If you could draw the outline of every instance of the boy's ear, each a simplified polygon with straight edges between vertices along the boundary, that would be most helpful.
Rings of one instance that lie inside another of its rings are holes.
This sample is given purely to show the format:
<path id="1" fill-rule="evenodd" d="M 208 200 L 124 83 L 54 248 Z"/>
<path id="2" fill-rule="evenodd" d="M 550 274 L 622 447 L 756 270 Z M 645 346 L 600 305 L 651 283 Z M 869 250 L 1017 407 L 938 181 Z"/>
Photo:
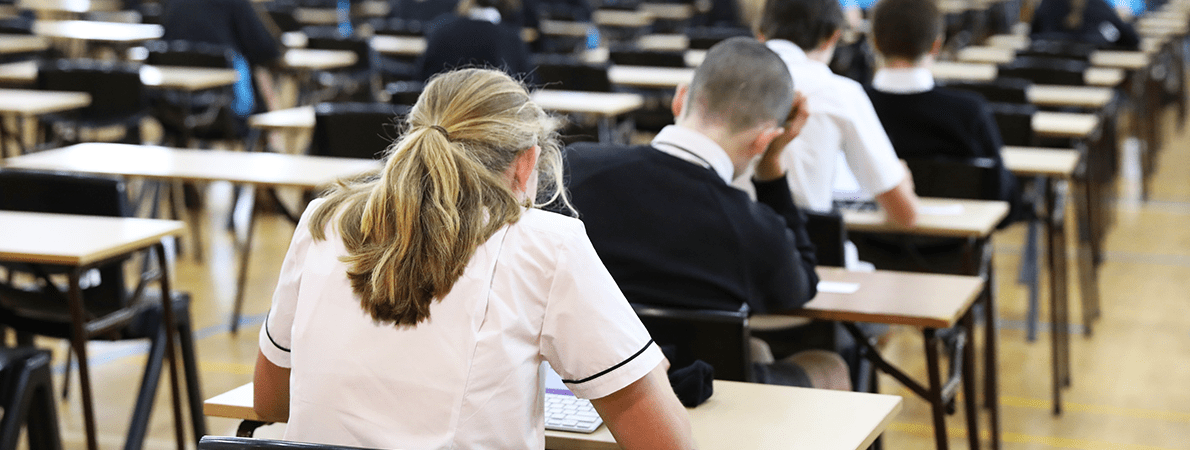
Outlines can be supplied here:
<path id="1" fill-rule="evenodd" d="M 689 88 L 688 84 L 682 83 L 677 87 L 671 103 L 672 112 L 675 119 L 681 118 L 683 109 L 687 100 L 687 96 Z"/>
<path id="2" fill-rule="evenodd" d="M 942 37 L 937 37 L 933 42 L 929 54 L 932 56 L 937 56 L 940 52 L 943 44 Z"/>

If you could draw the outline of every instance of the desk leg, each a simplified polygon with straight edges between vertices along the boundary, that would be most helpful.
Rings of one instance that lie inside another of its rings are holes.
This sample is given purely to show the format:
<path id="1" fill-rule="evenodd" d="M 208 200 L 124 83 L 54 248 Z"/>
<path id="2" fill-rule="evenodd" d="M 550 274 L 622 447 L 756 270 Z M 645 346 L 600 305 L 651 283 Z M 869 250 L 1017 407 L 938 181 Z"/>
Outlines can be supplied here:
<path id="1" fill-rule="evenodd" d="M 247 224 L 246 236 L 240 250 L 240 264 L 236 287 L 235 300 L 231 320 L 230 329 L 232 333 L 237 333 L 243 304 L 244 290 L 249 267 L 249 256 L 252 245 L 254 233 L 254 226 L 257 218 L 256 197 L 256 187 L 251 185 L 246 185 L 241 193 L 245 197 L 251 212 Z"/>
<path id="2" fill-rule="evenodd" d="M 170 378 L 171 398 L 173 405 L 173 413 L 176 442 L 179 450 L 185 450 L 185 434 L 177 366 L 176 341 L 177 323 L 173 308 L 171 283 L 167 255 L 163 245 L 158 244 L 154 246 L 160 268 L 160 281 L 164 327 L 166 331 L 166 342 L 165 354 L 168 365 Z"/>
<path id="3" fill-rule="evenodd" d="M 612 144 L 616 143 L 616 136 L 614 124 L 612 118 L 606 115 L 601 115 L 598 119 L 598 139 L 601 144 Z"/>
<path id="4" fill-rule="evenodd" d="M 69 307 L 72 320 L 71 344 L 77 356 L 84 420 L 84 425 L 88 450 L 98 450 L 92 397 L 86 348 L 87 337 L 84 327 L 86 318 L 83 307 L 83 301 L 80 283 L 82 268 L 75 267 L 69 274 L 69 297 L 70 303 Z"/>
<path id="5" fill-rule="evenodd" d="M 1078 217 L 1079 232 L 1077 261 L 1080 285 L 1080 290 L 1083 312 L 1083 324 L 1087 335 L 1091 335 L 1093 321 L 1099 317 L 1099 295 L 1095 243 L 1093 239 L 1094 232 L 1093 207 L 1089 204 L 1094 200 L 1091 196 L 1091 190 L 1086 186 L 1092 183 L 1089 179 L 1075 180 L 1076 185 L 1073 189 Z"/>
<path id="6" fill-rule="evenodd" d="M 1066 327 L 1061 321 L 1059 311 L 1066 309 L 1067 301 L 1066 261 L 1067 257 L 1064 208 L 1058 200 L 1060 187 L 1051 179 L 1046 196 L 1046 207 L 1049 212 L 1047 236 L 1047 248 L 1050 277 L 1050 291 L 1053 397 L 1053 413 L 1057 415 L 1061 414 L 1061 388 L 1064 370 L 1062 355 L 1068 351 L 1068 335 L 1065 331 Z"/>
<path id="7" fill-rule="evenodd" d="M 967 420 L 969 448 L 975 450 L 980 449 L 980 441 L 979 426 L 976 366 L 975 335 L 974 328 L 975 322 L 973 313 L 969 310 L 961 320 L 966 338 L 966 344 L 963 349 L 961 373 L 964 392 L 965 415 Z"/>
<path id="8" fill-rule="evenodd" d="M 989 248 L 986 252 L 988 255 L 986 280 L 983 294 L 985 310 L 985 386 L 986 406 L 990 411 L 990 419 L 991 447 L 995 450 L 1000 449 L 1000 410 L 998 384 L 998 313 L 995 298 L 995 290 L 996 282 L 993 257 Z M 979 246 L 987 246 L 987 241 L 980 241 Z"/>
<path id="9" fill-rule="evenodd" d="M 946 403 L 942 397 L 942 385 L 939 368 L 938 340 L 933 329 L 925 329 L 923 332 L 926 357 L 926 367 L 929 383 L 929 399 L 931 406 L 936 444 L 938 450 L 948 450 L 948 438 L 945 420 L 946 412 Z"/>
<path id="10" fill-rule="evenodd" d="M 8 116 L 0 114 L 0 160 L 9 157 L 8 132 L 7 124 L 8 120 Z"/>

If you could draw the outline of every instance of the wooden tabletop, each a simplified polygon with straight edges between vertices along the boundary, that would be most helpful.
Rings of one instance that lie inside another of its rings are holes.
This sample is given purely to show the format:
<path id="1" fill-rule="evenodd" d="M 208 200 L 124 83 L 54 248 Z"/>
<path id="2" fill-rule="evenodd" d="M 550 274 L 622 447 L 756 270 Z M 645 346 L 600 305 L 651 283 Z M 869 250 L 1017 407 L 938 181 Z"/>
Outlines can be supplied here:
<path id="1" fill-rule="evenodd" d="M 1032 40 L 1026 35 L 1004 34 L 990 36 L 987 40 L 988 45 L 998 47 L 1003 47 L 1018 50 L 1028 48 Z"/>
<path id="2" fill-rule="evenodd" d="M 689 46 L 689 38 L 683 34 L 652 34 L 642 36 L 637 40 L 636 45 L 643 50 L 668 51 L 678 52 L 687 50 Z"/>
<path id="3" fill-rule="evenodd" d="M 1038 85 L 1032 85 L 1026 92 L 1029 102 L 1037 105 L 1063 107 L 1101 108 L 1110 103 L 1114 96 L 1114 90 L 1106 87 L 1084 86 Z"/>
<path id="4" fill-rule="evenodd" d="M 248 122 L 250 127 L 268 130 L 312 130 L 315 124 L 315 112 L 313 106 L 303 106 L 301 107 L 289 108 L 257 114 L 250 116 Z"/>
<path id="5" fill-rule="evenodd" d="M 0 261 L 79 266 L 91 264 L 147 247 L 160 241 L 163 237 L 182 234 L 184 227 L 183 222 L 163 220 L 0 211 L 0 221 L 3 225 L 4 232 L 0 234 Z"/>
<path id="6" fill-rule="evenodd" d="M 931 70 L 936 79 L 988 82 L 995 79 L 998 72 L 996 65 L 988 63 L 939 61 L 933 64 Z M 1088 86 L 1114 87 L 1122 83 L 1126 75 L 1122 69 L 1111 67 L 1091 67 L 1084 72 L 1084 80 Z"/>
<path id="7" fill-rule="evenodd" d="M 425 37 L 405 36 L 377 35 L 371 38 L 370 45 L 374 49 L 379 53 L 384 54 L 406 56 L 417 56 L 424 53 L 427 45 Z"/>
<path id="8" fill-rule="evenodd" d="M 1033 115 L 1032 124 L 1035 133 L 1040 136 L 1049 137 L 1072 138 L 1079 139 L 1088 137 L 1099 126 L 1099 117 L 1093 114 L 1038 111 Z"/>
<path id="9" fill-rule="evenodd" d="M 858 289 L 850 294 L 820 290 L 815 298 L 798 310 L 788 313 L 797 316 L 825 320 L 877 323 L 939 329 L 954 326 L 972 305 L 983 288 L 984 282 L 980 277 L 887 271 L 853 272 L 841 268 L 819 267 L 817 271 L 821 281 L 858 285 Z"/>
<path id="10" fill-rule="evenodd" d="M 34 23 L 33 28 L 34 34 L 54 38 L 112 42 L 138 42 L 159 39 L 165 34 L 162 25 L 72 20 L 64 21 L 47 21 L 39 20 Z"/>
<path id="11" fill-rule="evenodd" d="M 0 55 L 5 54 L 9 54 L 44 51 L 49 48 L 49 43 L 44 37 L 27 35 L 0 34 Z"/>
<path id="12" fill-rule="evenodd" d="M 1148 66 L 1150 57 L 1147 53 L 1139 51 L 1115 51 L 1099 50 L 1090 55 L 1089 62 L 1095 67 L 1135 70 L 1143 69 Z M 956 57 L 959 62 L 1002 64 L 1009 63 L 1015 59 L 1018 49 L 1006 46 L 989 45 L 987 46 L 970 46 L 959 50 Z"/>
<path id="13" fill-rule="evenodd" d="M 1118 86 L 1124 81 L 1126 74 L 1124 70 L 1118 68 L 1108 67 L 1091 67 L 1084 72 L 1084 81 L 1089 86 L 1112 87 Z"/>
<path id="14" fill-rule="evenodd" d="M 592 17 L 592 21 L 599 26 L 620 27 L 630 27 L 635 28 L 644 27 L 652 25 L 654 19 L 652 15 L 646 12 L 621 10 L 600 9 L 593 12 Z"/>
<path id="15" fill-rule="evenodd" d="M 849 231 L 879 233 L 898 233 L 924 236 L 947 237 L 965 237 L 982 238 L 991 234 L 997 224 L 1007 216 L 1009 208 L 1008 203 L 1001 201 L 969 200 L 930 198 L 921 198 L 916 225 L 910 229 L 887 221 L 883 211 L 860 211 L 844 209 L 842 212 L 845 225 Z"/>
<path id="16" fill-rule="evenodd" d="M 688 409 L 695 439 L 700 448 L 708 450 L 743 449 L 755 450 L 801 448 L 820 450 L 864 450 L 886 428 L 901 409 L 903 398 L 896 396 L 769 385 L 715 380 L 713 395 L 703 405 Z M 207 400 L 204 404 L 204 414 L 208 416 L 248 420 L 260 420 L 252 409 L 253 384 L 249 383 Z M 620 449 L 605 425 L 590 434 L 546 430 L 546 448 L 561 450 Z"/>
<path id="17" fill-rule="evenodd" d="M 1064 179 L 1070 178 L 1076 169 L 1081 157 L 1079 151 L 1072 149 L 1041 148 L 1005 146 L 1000 150 L 1005 166 L 1016 175 L 1027 176 L 1041 176 Z"/>
<path id="18" fill-rule="evenodd" d="M 956 59 L 961 62 L 1003 64 L 1013 61 L 1016 57 L 1016 48 L 997 46 L 968 46 L 959 50 L 956 55 Z"/>
<path id="19" fill-rule="evenodd" d="M 22 116 L 32 116 L 81 108 L 89 105 L 91 101 L 90 94 L 79 92 L 71 92 L 28 90 L 0 89 L 0 113 L 7 114 L 18 114 Z"/>
<path id="20" fill-rule="evenodd" d="M 620 85 L 653 88 L 673 88 L 683 83 L 688 83 L 692 81 L 695 69 L 689 68 L 631 66 L 617 65 L 609 67 L 608 76 L 611 83 Z"/>
<path id="21" fill-rule="evenodd" d="M 27 9 L 41 11 L 51 11 L 62 12 L 83 13 L 95 11 L 117 11 L 121 9 L 123 1 L 118 0 L 18 0 L 16 3 L 18 9 Z"/>
<path id="22" fill-rule="evenodd" d="M 649 14 L 656 19 L 667 20 L 686 20 L 691 18 L 694 13 L 694 9 L 693 5 L 676 3 L 641 3 L 638 9 Z"/>
<path id="23" fill-rule="evenodd" d="M 644 101 L 642 95 L 630 93 L 610 93 L 552 90 L 539 90 L 532 93 L 532 100 L 544 109 L 564 113 L 578 113 L 593 114 L 603 116 L 618 116 L 641 108 Z"/>
<path id="24" fill-rule="evenodd" d="M 542 20 L 539 28 L 542 34 L 554 36 L 567 36 L 584 37 L 588 35 L 592 27 L 592 23 L 582 22 L 547 20 Z"/>
<path id="25" fill-rule="evenodd" d="M 348 67 L 356 64 L 357 58 L 356 53 L 346 50 L 318 50 L 295 48 L 284 51 L 283 64 L 289 68 L 307 70 L 327 70 Z"/>
<path id="26" fill-rule="evenodd" d="M 1148 67 L 1150 60 L 1150 55 L 1142 51 L 1122 51 L 1100 50 L 1091 54 L 1089 62 L 1095 66 L 1106 67 L 1111 67 L 1130 70 L 1139 70 Z"/>
<path id="27" fill-rule="evenodd" d="M 146 65 L 141 67 L 141 80 L 146 86 L 151 88 L 193 91 L 234 84 L 238 79 L 238 73 L 233 69 L 227 69 L 173 66 L 150 66 Z M 36 61 L 25 61 L 0 65 L 0 82 L 15 84 L 31 84 L 36 81 L 38 67 Z"/>
<path id="28" fill-rule="evenodd" d="M 329 185 L 337 180 L 357 176 L 380 168 L 379 162 L 374 160 L 324 157 L 267 153 L 253 153 L 207 150 L 195 150 L 125 144 L 85 143 L 6 159 L 2 164 L 7 167 L 120 175 L 124 176 L 193 181 L 226 181 L 264 186 L 285 186 L 311 189 Z"/>

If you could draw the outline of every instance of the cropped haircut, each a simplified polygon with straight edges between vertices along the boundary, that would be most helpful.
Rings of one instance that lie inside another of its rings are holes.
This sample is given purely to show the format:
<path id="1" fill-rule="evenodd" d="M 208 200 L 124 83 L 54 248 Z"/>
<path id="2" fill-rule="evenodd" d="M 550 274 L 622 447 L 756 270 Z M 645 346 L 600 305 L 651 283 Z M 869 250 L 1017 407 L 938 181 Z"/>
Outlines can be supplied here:
<path id="1" fill-rule="evenodd" d="M 726 124 L 732 132 L 740 132 L 769 120 L 782 125 L 789 114 L 793 99 L 793 82 L 785 64 L 776 54 L 756 40 L 746 37 L 736 37 L 718 43 L 709 50 L 702 64 L 697 68 L 688 92 L 688 100 L 702 118 Z"/>
<path id="2" fill-rule="evenodd" d="M 873 38 L 876 49 L 886 58 L 898 58 L 915 61 L 930 51 L 934 41 L 942 35 L 942 15 L 934 0 L 879 0 L 873 8 L 871 21 Z"/>
<path id="3" fill-rule="evenodd" d="M 768 40 L 778 39 L 790 41 L 807 51 L 815 49 L 828 39 L 837 31 L 841 30 L 846 24 L 844 14 L 837 0 L 767 0 L 759 24 L 758 31 Z"/>
<path id="4" fill-rule="evenodd" d="M 562 185 L 562 169 L 557 130 L 561 123 L 533 102 L 523 86 L 502 72 L 484 69 L 466 69 L 440 74 L 431 79 L 404 122 L 402 136 L 387 149 L 381 172 L 339 184 L 326 195 L 326 201 L 314 211 L 309 226 L 314 239 L 326 239 L 325 228 L 333 220 L 346 248 L 347 277 L 363 308 L 377 323 L 413 326 L 429 318 L 432 301 L 441 301 L 463 273 L 476 248 L 503 226 L 518 221 L 523 207 L 508 184 L 505 173 L 517 156 L 535 146 L 541 147 L 537 165 L 543 190 L 553 195 L 546 202 L 558 200 L 569 207 Z"/>

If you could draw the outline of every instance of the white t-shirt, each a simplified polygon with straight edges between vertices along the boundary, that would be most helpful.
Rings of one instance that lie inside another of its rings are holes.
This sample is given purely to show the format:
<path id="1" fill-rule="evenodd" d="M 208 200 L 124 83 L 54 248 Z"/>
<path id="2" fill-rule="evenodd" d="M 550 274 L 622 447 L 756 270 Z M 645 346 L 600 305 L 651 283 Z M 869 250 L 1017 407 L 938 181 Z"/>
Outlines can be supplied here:
<path id="1" fill-rule="evenodd" d="M 825 64 L 808 59 L 804 51 L 794 43 L 783 40 L 770 40 L 765 44 L 780 56 L 788 67 L 794 82 L 794 89 L 807 97 L 808 121 L 798 137 L 789 144 L 783 155 L 791 190 L 798 206 L 816 211 L 828 211 L 832 209 L 832 191 L 839 176 L 849 169 L 860 189 L 871 195 L 878 195 L 888 191 L 900 184 L 906 174 L 862 86 L 851 79 L 833 74 Z"/>
<path id="2" fill-rule="evenodd" d="M 449 294 L 431 307 L 431 318 L 412 329 L 375 324 L 352 292 L 340 257 L 347 254 L 332 219 L 327 227 L 327 240 L 313 241 L 306 223 L 318 200 L 301 218 L 284 262 L 270 312 L 260 334 L 259 348 L 274 365 L 291 368 L 290 417 L 285 439 L 362 447 L 417 449 L 544 448 L 542 381 L 537 368 L 546 359 L 579 397 L 599 399 L 645 376 L 663 357 L 596 254 L 579 220 L 539 210 L 527 210 L 518 222 L 503 228 L 480 246 Z"/>

